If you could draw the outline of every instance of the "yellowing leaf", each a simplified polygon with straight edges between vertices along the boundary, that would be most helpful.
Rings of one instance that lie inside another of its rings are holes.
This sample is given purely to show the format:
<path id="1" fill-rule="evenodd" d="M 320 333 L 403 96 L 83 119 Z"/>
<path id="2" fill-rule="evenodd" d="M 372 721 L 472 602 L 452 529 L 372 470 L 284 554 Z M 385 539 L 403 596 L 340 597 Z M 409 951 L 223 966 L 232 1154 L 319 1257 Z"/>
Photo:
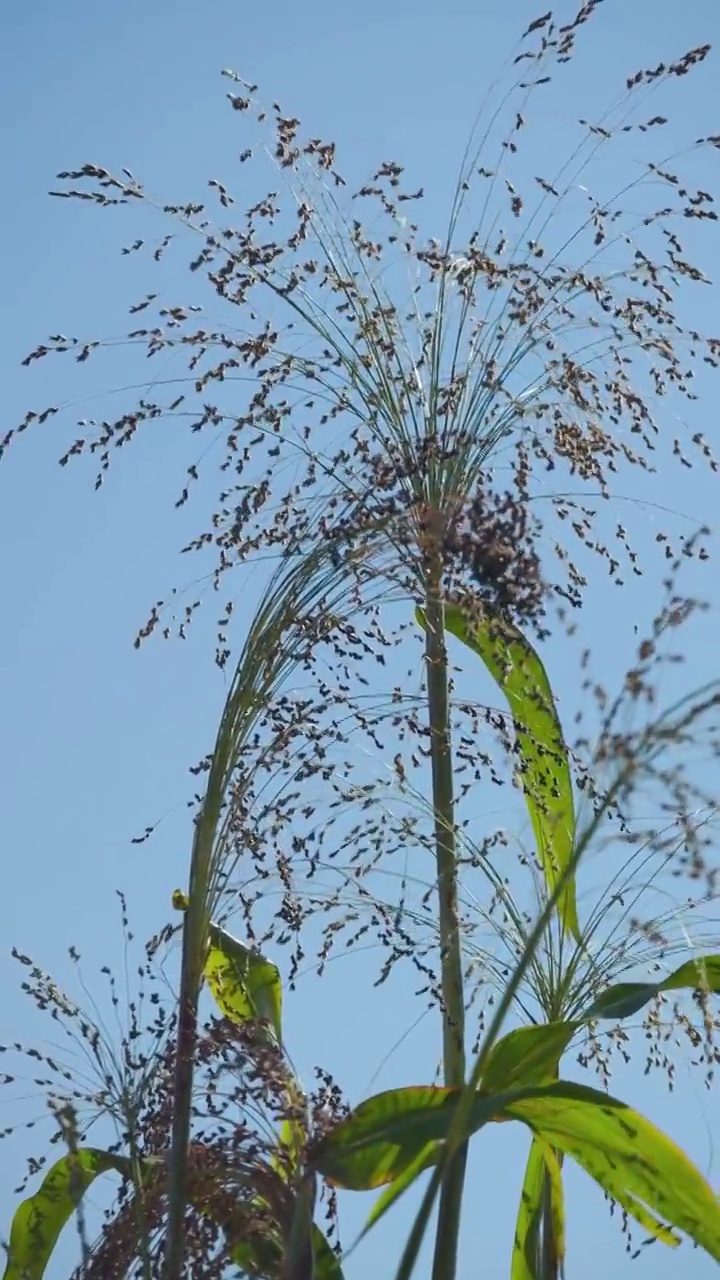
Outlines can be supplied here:
<path id="1" fill-rule="evenodd" d="M 512 1090 L 493 1095 L 475 1094 L 463 1133 L 454 1137 L 463 1142 L 489 1121 L 514 1119 L 524 1122 L 541 1142 L 547 1170 L 547 1149 L 573 1158 L 613 1198 L 666 1242 L 675 1241 L 671 1228 L 683 1231 L 720 1263 L 720 1203 L 707 1182 L 674 1142 L 638 1113 L 615 1098 L 583 1086 L 562 1082 Z M 313 1156 L 313 1166 L 337 1185 L 353 1189 L 371 1189 L 394 1181 L 413 1167 L 417 1173 L 431 1144 L 442 1144 L 450 1133 L 463 1090 L 426 1087 L 415 1087 L 385 1092 L 365 1101 L 318 1144 Z M 551 1181 L 557 1193 L 559 1180 L 550 1168 Z M 536 1179 L 539 1163 L 533 1165 L 532 1178 Z"/>
<path id="2" fill-rule="evenodd" d="M 572 785 L 568 754 L 549 681 L 542 661 L 521 631 L 509 620 L 489 613 L 472 619 L 457 605 L 445 605 L 445 628 L 479 656 L 505 696 L 512 713 L 519 756 L 519 770 L 538 853 L 550 895 L 554 892 L 572 858 L 575 842 L 575 821 Z M 575 882 L 572 876 L 566 881 L 558 902 L 558 913 L 565 929 L 581 942 L 577 912 Z M 425 628 L 424 611 L 418 607 L 415 618 Z"/>
<path id="3" fill-rule="evenodd" d="M 61 1232 L 81 1201 L 85 1193 L 99 1174 L 112 1170 L 127 1174 L 130 1163 L 121 1157 L 101 1150 L 86 1148 L 74 1153 L 69 1153 L 56 1162 L 46 1175 L 38 1191 L 18 1206 L 11 1225 L 7 1262 L 2 1280 L 41 1280 Z"/>
<path id="4" fill-rule="evenodd" d="M 459 1090 L 428 1086 L 392 1090 L 376 1095 L 362 1103 L 327 1135 L 315 1150 L 313 1164 L 334 1185 L 350 1189 L 374 1189 L 392 1182 L 427 1154 L 430 1146 L 445 1138 L 455 1113 Z M 474 1101 L 469 1133 L 498 1114 L 499 1104 L 495 1098 L 488 1101 L 479 1093 Z"/>
<path id="5" fill-rule="evenodd" d="M 549 1211 L 549 1220 L 544 1222 L 543 1257 L 548 1258 L 552 1276 L 563 1273 L 565 1254 L 565 1224 L 564 1191 L 560 1161 L 551 1146 L 542 1139 L 536 1139 L 540 1144 L 543 1155 L 545 1167 L 543 1193 L 548 1203 Z"/>
<path id="6" fill-rule="evenodd" d="M 484 1093 L 496 1093 L 510 1088 L 547 1083 L 557 1078 L 559 1061 L 579 1024 L 575 1022 L 558 1022 L 517 1028 L 495 1043 L 489 1054 L 481 1080 L 481 1087 Z"/>
<path id="7" fill-rule="evenodd" d="M 281 1042 L 282 987 L 279 971 L 276 966 L 255 950 L 248 948 L 217 926 L 211 925 L 209 934 L 210 940 L 204 971 L 205 978 L 216 1002 L 224 1016 L 239 1024 L 260 1020 L 269 1025 L 277 1041 Z"/>
<path id="8" fill-rule="evenodd" d="M 522 1190 L 513 1246 L 511 1266 L 511 1280 L 540 1280 L 540 1250 L 543 1198 L 546 1169 L 543 1146 L 537 1138 L 532 1139 Z"/>
<path id="9" fill-rule="evenodd" d="M 440 1148 L 438 1143 L 432 1142 L 420 1151 L 418 1155 L 407 1167 L 385 1190 L 378 1198 L 370 1213 L 360 1238 L 365 1235 L 424 1172 L 435 1164 L 438 1158 Z"/>
<path id="10" fill-rule="evenodd" d="M 561 1082 L 534 1096 L 519 1097 L 504 1108 L 503 1115 L 521 1120 L 556 1150 L 573 1158 L 607 1193 L 668 1244 L 676 1240 L 667 1226 L 683 1231 L 720 1263 L 720 1203 L 708 1183 L 676 1144 L 641 1115 L 618 1100 L 587 1087 Z"/>

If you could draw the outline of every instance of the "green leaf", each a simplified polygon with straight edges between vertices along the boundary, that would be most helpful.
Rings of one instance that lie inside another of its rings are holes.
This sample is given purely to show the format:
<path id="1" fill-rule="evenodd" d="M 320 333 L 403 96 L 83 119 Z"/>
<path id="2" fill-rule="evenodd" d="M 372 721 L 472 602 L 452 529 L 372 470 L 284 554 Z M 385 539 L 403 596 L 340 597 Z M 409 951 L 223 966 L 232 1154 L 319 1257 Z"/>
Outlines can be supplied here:
<path id="1" fill-rule="evenodd" d="M 614 984 L 601 993 L 582 1015 L 583 1020 L 598 1018 L 617 1020 L 634 1015 L 661 992 L 680 989 L 701 990 L 716 992 L 720 991 L 720 956 L 710 955 L 696 958 L 685 963 L 663 980 L 654 983 L 630 982 Z"/>
<path id="2" fill-rule="evenodd" d="M 315 1225 L 314 1232 L 315 1268 L 313 1280 L 344 1280 L 343 1270 L 337 1256 L 320 1229 Z"/>
<path id="3" fill-rule="evenodd" d="M 223 1014 L 238 1025 L 256 1020 L 264 1020 L 272 1030 L 277 1041 L 281 1043 L 282 986 L 278 968 L 255 950 L 248 948 L 219 927 L 211 924 L 209 934 L 210 943 L 204 969 L 205 978 L 217 1004 Z"/>
<path id="4" fill-rule="evenodd" d="M 541 659 L 519 629 L 508 619 L 489 614 L 471 620 L 459 606 L 445 605 L 445 628 L 480 657 L 505 696 L 513 716 L 522 782 L 539 857 L 550 895 L 554 892 L 573 855 L 575 839 L 574 803 L 568 754 L 548 677 Z M 564 928 L 580 943 L 581 937 L 577 913 L 574 876 L 565 884 L 558 902 L 558 912 Z M 416 619 L 424 629 L 424 611 L 417 607 Z"/>
<path id="5" fill-rule="evenodd" d="M 359 1240 L 379 1221 L 392 1206 L 426 1170 L 434 1165 L 437 1161 L 440 1149 L 439 1144 L 432 1142 L 422 1149 L 418 1155 L 407 1167 L 386 1189 L 378 1198 L 369 1215 Z"/>
<path id="6" fill-rule="evenodd" d="M 565 1224 L 564 1191 L 560 1161 L 553 1148 L 542 1139 L 537 1139 L 542 1149 L 545 1166 L 544 1185 L 543 1192 L 548 1211 L 543 1227 L 543 1259 L 548 1259 L 544 1265 L 552 1277 L 563 1273 L 565 1254 Z"/>
<path id="7" fill-rule="evenodd" d="M 618 1201 L 646 1227 L 653 1222 L 655 1232 L 668 1243 L 675 1240 L 668 1227 L 683 1231 L 720 1263 L 720 1203 L 708 1183 L 678 1147 L 644 1117 L 620 1101 L 588 1087 L 562 1081 L 490 1095 L 478 1092 L 473 1099 L 465 1132 L 457 1137 L 462 1142 L 491 1120 L 519 1120 L 556 1153 L 572 1157 L 612 1198 Z M 381 1093 L 365 1101 L 322 1140 L 314 1152 L 314 1167 L 335 1184 L 350 1189 L 370 1189 L 392 1182 L 415 1164 L 416 1170 L 429 1144 L 444 1142 L 451 1128 L 463 1090 L 426 1087 L 414 1087 Z"/>
<path id="8" fill-rule="evenodd" d="M 540 1280 L 540 1251 L 543 1199 L 546 1169 L 543 1144 L 534 1136 L 531 1145 L 522 1189 L 514 1239 L 511 1266 L 511 1280 Z"/>
<path id="9" fill-rule="evenodd" d="M 635 982 L 613 984 L 601 993 L 582 1014 L 582 1020 L 605 1019 L 617 1020 L 634 1015 L 659 993 L 658 984 Z"/>
<path id="10" fill-rule="evenodd" d="M 535 1136 L 531 1145 L 516 1226 L 511 1268 L 511 1280 L 542 1280 L 541 1238 L 544 1198 L 549 1195 L 553 1221 L 553 1234 L 559 1263 L 564 1255 L 564 1201 L 561 1170 L 554 1151 Z M 557 1023 L 520 1028 L 497 1042 L 490 1054 L 482 1080 L 483 1087 L 492 1091 L 512 1085 L 520 1086 L 550 1083 L 557 1080 L 560 1059 L 580 1024 L 576 1022 Z"/>
<path id="11" fill-rule="evenodd" d="M 271 1155 L 270 1162 L 271 1166 L 284 1177 L 295 1174 L 298 1168 L 300 1155 L 304 1147 L 306 1139 L 305 1125 L 297 1120 L 285 1120 L 281 1123 L 278 1135 L 278 1154 Z"/>
<path id="12" fill-rule="evenodd" d="M 327 1135 L 315 1149 L 313 1163 L 316 1169 L 336 1186 L 355 1190 L 375 1189 L 392 1182 L 419 1161 L 429 1146 L 445 1138 L 453 1118 L 461 1091 L 433 1086 L 399 1088 L 376 1095 L 362 1103 Z M 473 1102 L 468 1135 L 497 1114 L 502 1104 L 512 1093 L 488 1099 L 479 1092 Z"/>
<path id="13" fill-rule="evenodd" d="M 555 1023 L 518 1028 L 496 1042 L 488 1058 L 481 1082 L 483 1094 L 495 1094 L 516 1087 L 524 1087 L 548 1083 L 557 1079 L 559 1061 L 579 1024 L 576 1023 Z M 362 1236 L 368 1231 L 421 1175 L 424 1171 L 436 1162 L 440 1149 L 438 1142 L 430 1142 L 388 1187 L 378 1199 L 367 1220 Z"/>
<path id="14" fill-rule="evenodd" d="M 269 1237 L 262 1240 L 258 1239 L 236 1243 L 230 1251 L 231 1260 L 244 1272 L 258 1280 L 273 1280 L 282 1275 L 284 1257 L 282 1245 L 278 1238 Z M 313 1225 L 314 1270 L 313 1280 L 344 1280 L 342 1267 L 338 1258 L 320 1228 Z"/>
<path id="15" fill-rule="evenodd" d="M 695 990 L 720 991 L 720 955 L 708 955 L 691 960 L 685 963 L 665 979 L 660 982 L 659 987 L 662 991 L 684 988 Z"/>
<path id="16" fill-rule="evenodd" d="M 560 1082 L 511 1101 L 503 1109 L 503 1117 L 520 1119 L 555 1150 L 573 1158 L 614 1200 L 667 1243 L 676 1243 L 668 1225 L 686 1233 L 720 1263 L 720 1202 L 699 1171 L 670 1139 L 637 1112 L 616 1099 L 584 1086 Z"/>
<path id="17" fill-rule="evenodd" d="M 514 1087 L 544 1084 L 557 1079 L 559 1061 L 578 1027 L 578 1022 L 558 1022 L 517 1028 L 496 1042 L 489 1054 L 481 1081 L 482 1090 L 487 1093 L 495 1093 Z"/>
<path id="18" fill-rule="evenodd" d="M 56 1162 L 46 1175 L 38 1191 L 19 1205 L 14 1215 L 11 1227 L 7 1262 L 2 1280 L 41 1280 L 60 1234 L 90 1186 L 99 1174 L 112 1170 L 128 1175 L 130 1168 L 129 1161 L 105 1151 L 89 1148 L 69 1153 Z"/>

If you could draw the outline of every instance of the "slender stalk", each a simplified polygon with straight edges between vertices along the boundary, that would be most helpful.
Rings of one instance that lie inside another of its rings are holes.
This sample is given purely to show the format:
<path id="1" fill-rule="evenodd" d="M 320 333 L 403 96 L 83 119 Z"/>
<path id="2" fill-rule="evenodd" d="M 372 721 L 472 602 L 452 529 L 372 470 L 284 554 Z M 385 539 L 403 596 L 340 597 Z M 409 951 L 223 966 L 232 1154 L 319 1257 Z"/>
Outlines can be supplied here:
<path id="1" fill-rule="evenodd" d="M 541 1266 L 538 1273 L 543 1280 L 558 1280 L 558 1261 L 552 1213 L 552 1185 L 550 1175 L 547 1171 L 544 1176 L 541 1247 Z"/>
<path id="2" fill-rule="evenodd" d="M 195 1051 L 197 1039 L 199 980 L 190 952 L 192 948 L 192 937 L 186 922 L 183 932 L 183 953 L 178 1011 L 178 1024 L 173 1095 L 174 1107 L 168 1191 L 168 1220 L 164 1275 L 166 1280 L 179 1280 L 183 1273 L 186 1199 Z"/>
<path id="3" fill-rule="evenodd" d="M 556 1232 L 556 1220 L 553 1210 L 553 1196 L 558 1193 L 554 1188 L 550 1171 L 546 1167 L 543 1182 L 541 1226 L 540 1232 L 538 1276 L 543 1280 L 560 1280 L 563 1262 L 561 1254 L 562 1243 Z M 552 1019 L 561 1020 L 563 1015 L 561 1006 L 550 1010 Z M 561 1180 L 563 1153 L 553 1149 L 553 1154 L 558 1163 Z M 559 1081 L 559 1062 L 553 1074 L 554 1081 Z M 560 1213 L 564 1212 L 563 1205 L 559 1205 Z"/>
<path id="4" fill-rule="evenodd" d="M 462 1088 L 465 1079 L 464 1006 L 462 962 L 458 910 L 457 867 L 453 770 L 452 764 L 447 659 L 444 624 L 444 615 L 439 567 L 435 565 L 431 573 L 426 602 L 426 643 L 428 711 L 431 742 L 432 781 L 441 955 L 441 974 L 443 1037 L 443 1073 L 445 1086 Z M 461 1204 L 468 1148 L 465 1144 L 456 1153 L 447 1169 L 441 1192 L 432 1276 L 434 1280 L 455 1280 Z"/>
<path id="5" fill-rule="evenodd" d="M 282 566 L 272 578 L 251 625 L 222 714 L 209 771 L 206 791 L 194 830 L 188 890 L 188 905 L 184 915 L 181 974 L 173 1097 L 173 1113 L 168 1192 L 168 1221 L 163 1280 L 182 1280 L 188 1173 L 188 1152 L 191 1134 L 193 1074 L 198 1031 L 198 1009 L 212 912 L 228 848 L 223 827 L 223 813 L 229 797 L 229 788 L 250 730 L 293 665 L 307 654 L 310 619 L 332 615 L 335 601 L 348 596 L 343 566 L 332 566 L 329 547 L 324 543 L 313 549 L 288 571 Z"/>
<path id="6" fill-rule="evenodd" d="M 445 1149 L 434 1170 L 406 1243 L 396 1274 L 396 1280 L 410 1280 L 422 1244 L 434 1203 L 446 1180 L 455 1158 L 465 1145 L 459 1137 L 466 1129 L 474 1095 L 479 1085 L 486 1062 L 516 995 L 567 884 L 576 871 L 582 856 L 594 837 L 605 814 L 609 811 L 634 771 L 635 760 L 627 760 L 607 794 L 603 804 L 598 806 L 590 823 L 577 842 L 572 858 L 566 866 L 527 938 L 523 954 L 507 984 L 485 1035 L 468 1080 L 463 1088 L 445 1145 Z M 438 1253 L 437 1245 L 440 1229 L 439 1222 L 436 1240 L 436 1261 Z"/>

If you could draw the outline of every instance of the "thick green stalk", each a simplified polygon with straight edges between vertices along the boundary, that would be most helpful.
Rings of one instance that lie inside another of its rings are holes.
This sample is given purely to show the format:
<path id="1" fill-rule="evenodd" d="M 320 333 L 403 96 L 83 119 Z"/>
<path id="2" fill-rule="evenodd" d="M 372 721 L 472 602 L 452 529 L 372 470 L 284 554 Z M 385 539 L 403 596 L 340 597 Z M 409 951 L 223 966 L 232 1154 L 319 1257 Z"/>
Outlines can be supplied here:
<path id="1" fill-rule="evenodd" d="M 432 576 L 426 600 L 426 637 L 427 689 L 431 752 L 434 828 L 440 933 L 444 1084 L 450 1087 L 462 1087 L 465 1079 L 464 1008 L 462 961 L 459 924 L 454 789 L 450 722 L 447 655 L 445 642 L 444 613 L 439 569 Z M 432 1280 L 455 1280 L 461 1204 L 468 1147 L 462 1146 L 447 1168 L 441 1191 Z"/>
<path id="2" fill-rule="evenodd" d="M 559 1280 L 564 1273 L 564 1264 L 562 1243 L 556 1234 L 556 1221 L 553 1211 L 553 1188 L 550 1173 L 546 1171 L 544 1181 L 542 1215 L 542 1225 L 538 1274 L 542 1280 Z M 553 1151 L 562 1178 L 563 1152 Z M 559 1073 L 555 1072 L 555 1078 L 559 1079 Z"/>
<path id="3" fill-rule="evenodd" d="M 183 958 L 180 995 L 178 1006 L 178 1027 L 173 1095 L 173 1123 L 168 1192 L 168 1219 L 164 1274 L 165 1280 L 181 1280 L 184 1268 L 185 1220 L 194 1065 L 197 1037 L 199 978 L 190 957 L 192 942 L 186 919 L 183 935 Z"/>
<path id="4" fill-rule="evenodd" d="M 558 1263 L 556 1243 L 554 1236 L 554 1227 L 552 1215 L 552 1187 L 549 1173 L 545 1173 L 543 1193 L 542 1227 L 541 1240 L 541 1265 L 539 1273 L 543 1280 L 558 1280 Z"/>

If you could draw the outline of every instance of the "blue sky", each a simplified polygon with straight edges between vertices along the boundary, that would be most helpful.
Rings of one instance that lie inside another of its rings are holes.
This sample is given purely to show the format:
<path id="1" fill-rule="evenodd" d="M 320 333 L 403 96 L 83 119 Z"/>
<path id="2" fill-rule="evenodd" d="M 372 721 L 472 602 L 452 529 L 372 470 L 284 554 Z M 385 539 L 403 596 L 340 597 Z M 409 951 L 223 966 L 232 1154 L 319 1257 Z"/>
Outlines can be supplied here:
<path id="1" fill-rule="evenodd" d="M 171 511 L 179 474 L 164 447 L 130 448 L 103 491 L 94 495 L 88 468 L 57 469 L 58 433 L 105 404 L 99 393 L 132 380 L 122 356 L 83 375 L 59 361 L 24 371 L 18 365 L 29 349 L 54 331 L 92 336 L 122 332 L 127 303 L 154 284 L 147 266 L 120 258 L 117 248 L 129 240 L 125 219 L 46 197 L 57 171 L 91 161 L 116 169 L 125 164 L 168 199 L 203 198 L 206 179 L 215 176 L 237 184 L 238 129 L 218 72 L 227 65 L 260 84 L 268 101 L 276 96 L 313 131 L 336 138 L 353 171 L 364 174 L 381 159 L 398 158 L 428 193 L 428 211 L 442 225 L 458 159 L 479 101 L 520 33 L 543 6 L 490 0 L 477 4 L 366 0 L 363 6 L 276 2 L 274 8 L 211 0 L 203 9 L 184 0 L 109 5 L 41 0 L 30 8 L 4 6 L 0 12 L 0 160 L 4 181 L 1 313 L 4 434 L 28 409 L 59 401 L 83 401 L 60 428 L 54 421 L 28 434 L 0 465 L 0 576 L 4 605 L 0 644 L 0 723 L 6 891 L 0 898 L 2 1041 L 38 1036 L 8 953 L 13 944 L 64 979 L 68 944 L 80 948 L 88 982 L 103 963 L 118 963 L 123 952 L 114 889 L 127 890 L 135 934 L 145 938 L 165 920 L 170 891 L 185 880 L 189 842 L 186 767 L 207 749 L 223 697 L 223 682 L 211 664 L 202 625 L 185 644 L 153 642 L 136 654 L 131 641 L 154 598 L 190 572 L 176 555 L 187 526 Z M 626 74 L 706 41 L 720 42 L 720 10 L 713 1 L 606 0 L 539 132 L 537 170 L 555 154 L 569 117 L 605 103 Z M 303 1070 L 327 1062 L 357 1101 L 400 1033 L 413 1023 L 412 984 L 370 989 L 362 954 L 331 968 L 325 987 L 304 986 L 288 1003 L 288 1039 Z M 468 1191 L 461 1277 L 506 1274 L 512 1225 L 522 1172 L 523 1136 L 479 1143 Z M 682 1078 L 675 1096 L 631 1069 L 622 1080 L 624 1095 L 670 1131 L 718 1186 L 720 1170 L 711 1139 L 719 1108 L 698 1080 Z M 570 1180 L 569 1276 L 623 1273 L 623 1243 L 596 1190 L 577 1175 Z M 632 586 L 632 606 L 600 595 L 589 618 L 611 676 L 625 656 L 621 635 L 631 616 L 647 620 L 657 601 L 657 579 Z M 717 492 L 706 476 L 672 470 L 636 492 L 693 520 L 715 521 Z M 682 137 L 719 131 L 713 104 L 718 58 L 672 96 L 673 121 Z M 434 1060 L 434 1030 L 428 1017 L 391 1057 L 374 1087 L 410 1082 Z M 347 1266 L 348 1280 L 388 1271 L 407 1221 L 403 1214 L 380 1229 Z M 656 1246 L 635 1264 L 635 1274 L 710 1276 L 712 1262 L 684 1247 L 681 1260 Z M 33 1138 L 6 1141 L 0 1165 L 0 1232 L 9 1223 L 14 1185 Z M 717 613 L 687 641 L 693 684 L 715 676 Z M 363 1022 L 362 1049 L 336 1037 L 337 1012 L 353 1004 Z M 650 541 L 660 516 L 629 502 L 623 520 Z M 699 328 L 716 331 L 717 287 L 701 295 L 694 316 Z M 717 402 L 707 392 L 695 415 L 711 441 Z M 710 273 L 720 277 L 718 241 L 701 243 Z M 184 268 L 168 266 L 167 291 L 186 292 Z M 129 839 L 162 816 L 156 839 L 136 847 Z M 701 170 L 711 191 L 716 184 L 720 153 L 713 152 Z M 0 1096 L 0 1128 L 13 1122 L 13 1108 Z M 718 605 L 718 591 L 707 575 L 696 583 Z"/>

